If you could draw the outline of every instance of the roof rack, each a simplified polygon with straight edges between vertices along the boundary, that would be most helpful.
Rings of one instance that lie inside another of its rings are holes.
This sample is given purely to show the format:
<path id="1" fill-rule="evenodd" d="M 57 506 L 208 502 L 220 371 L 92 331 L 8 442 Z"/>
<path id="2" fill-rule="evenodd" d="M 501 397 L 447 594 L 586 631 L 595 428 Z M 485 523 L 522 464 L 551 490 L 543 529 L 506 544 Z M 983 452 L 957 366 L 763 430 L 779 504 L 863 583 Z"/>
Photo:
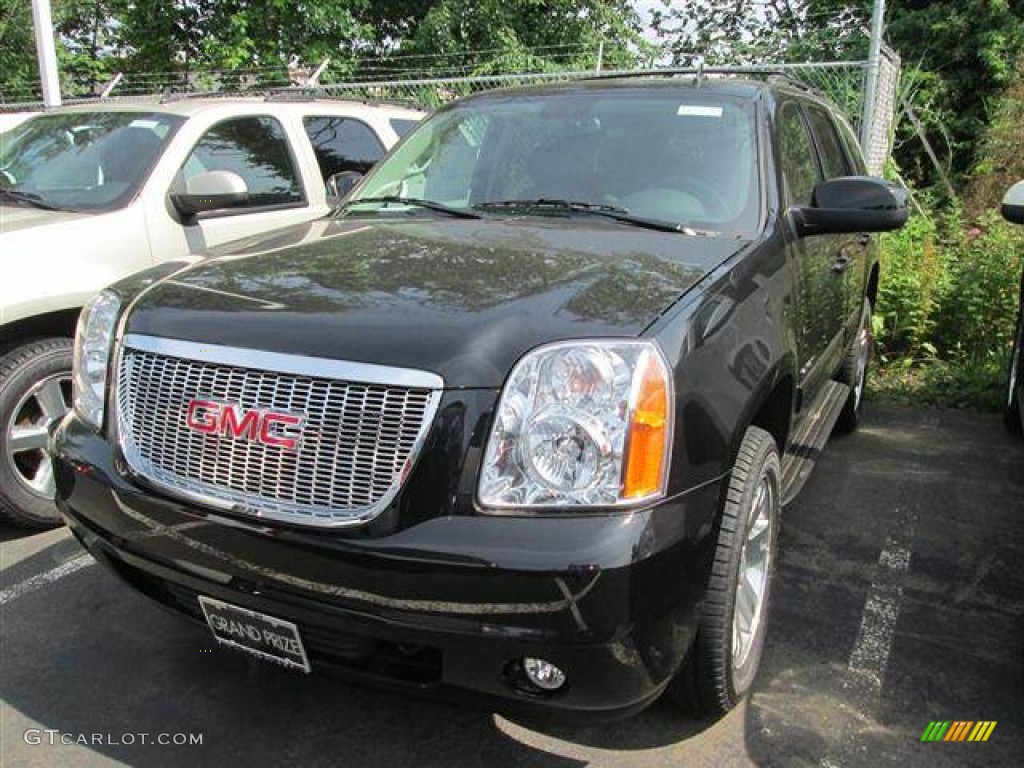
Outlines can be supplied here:
<path id="1" fill-rule="evenodd" d="M 170 88 L 165 88 L 159 95 L 159 104 L 166 104 L 186 100 L 206 99 L 213 100 L 228 98 L 234 98 L 243 97 L 255 98 L 262 94 L 247 94 L 242 92 L 228 91 L 187 91 Z"/>
<path id="2" fill-rule="evenodd" d="M 377 99 L 361 98 L 357 96 L 335 95 L 327 88 L 323 86 L 311 87 L 291 86 L 282 88 L 270 89 L 263 99 L 268 102 L 289 102 L 314 101 L 319 100 L 348 102 L 371 106 L 395 106 L 421 110 L 427 109 L 414 100 L 394 99 Z"/>
<path id="3" fill-rule="evenodd" d="M 623 79 L 642 77 L 672 77 L 684 75 L 694 75 L 694 86 L 700 88 L 707 75 L 732 75 L 759 78 L 769 81 L 782 81 L 787 85 L 809 92 L 817 93 L 816 89 L 801 81 L 794 79 L 784 67 L 749 65 L 715 66 L 709 67 L 699 65 L 695 67 L 679 67 L 629 72 L 614 72 L 606 74 L 596 74 L 583 79 L 588 80 L 600 80 Z"/>

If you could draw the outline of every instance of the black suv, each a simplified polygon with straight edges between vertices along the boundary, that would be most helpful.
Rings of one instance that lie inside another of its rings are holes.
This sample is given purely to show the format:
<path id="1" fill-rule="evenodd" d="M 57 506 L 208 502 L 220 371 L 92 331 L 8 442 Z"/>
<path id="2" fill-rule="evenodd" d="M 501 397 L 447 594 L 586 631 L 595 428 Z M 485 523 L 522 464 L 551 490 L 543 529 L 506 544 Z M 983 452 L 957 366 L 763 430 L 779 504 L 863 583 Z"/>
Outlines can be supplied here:
<path id="1" fill-rule="evenodd" d="M 83 315 L 76 344 L 75 409 L 54 434 L 59 507 L 83 545 L 139 591 L 210 627 L 218 641 L 303 671 L 331 668 L 372 680 L 464 695 L 489 706 L 610 715 L 636 712 L 668 689 L 713 713 L 729 710 L 752 686 L 763 646 L 781 508 L 799 491 L 833 427 L 856 428 L 871 345 L 870 319 L 879 279 L 873 232 L 898 228 L 906 219 L 905 195 L 882 180 L 867 178 L 855 138 L 829 103 L 785 81 L 676 76 L 593 81 L 483 93 L 441 108 L 354 188 L 334 217 L 224 249 L 198 264 L 139 275 L 102 293 Z"/>

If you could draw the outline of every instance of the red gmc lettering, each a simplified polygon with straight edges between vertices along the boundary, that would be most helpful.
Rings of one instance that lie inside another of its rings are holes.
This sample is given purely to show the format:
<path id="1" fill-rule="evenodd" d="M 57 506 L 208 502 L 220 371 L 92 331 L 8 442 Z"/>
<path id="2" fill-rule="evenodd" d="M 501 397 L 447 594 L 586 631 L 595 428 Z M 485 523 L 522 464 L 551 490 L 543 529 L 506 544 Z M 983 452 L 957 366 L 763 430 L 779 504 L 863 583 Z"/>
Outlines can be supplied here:
<path id="1" fill-rule="evenodd" d="M 220 404 L 214 401 L 202 400 L 191 400 L 188 405 L 186 420 L 186 424 L 189 428 L 199 432 L 211 434 L 218 432 L 218 420 L 217 415 L 220 409 Z"/>
<path id="2" fill-rule="evenodd" d="M 293 437 L 285 437 L 272 434 L 271 430 L 274 425 L 280 425 L 284 427 L 295 427 L 301 425 L 302 419 L 296 416 L 284 414 L 266 414 L 262 421 L 259 437 L 259 441 L 264 444 L 288 450 L 295 450 L 297 445 L 297 439 Z"/>
<path id="3" fill-rule="evenodd" d="M 243 439 L 290 451 L 296 450 L 299 442 L 298 436 L 287 436 L 281 433 L 289 428 L 301 427 L 304 418 L 297 415 L 256 410 L 246 411 L 234 404 L 200 399 L 189 401 L 186 416 L 186 427 L 205 434 L 222 434 L 235 439 Z"/>
<path id="4" fill-rule="evenodd" d="M 227 435 L 236 439 L 243 438 L 250 440 L 255 440 L 260 430 L 259 424 L 261 415 L 259 411 L 246 411 L 239 422 L 239 414 L 243 412 L 236 406 L 228 404 L 223 406 L 222 417 L 223 432 Z"/>

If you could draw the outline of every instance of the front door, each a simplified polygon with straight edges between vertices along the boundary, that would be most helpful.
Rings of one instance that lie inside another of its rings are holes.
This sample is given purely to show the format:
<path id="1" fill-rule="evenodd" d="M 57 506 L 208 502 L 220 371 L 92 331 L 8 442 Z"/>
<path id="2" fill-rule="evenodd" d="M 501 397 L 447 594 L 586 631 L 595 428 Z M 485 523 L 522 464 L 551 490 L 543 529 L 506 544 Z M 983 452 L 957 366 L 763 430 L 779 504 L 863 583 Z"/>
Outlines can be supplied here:
<path id="1" fill-rule="evenodd" d="M 836 269 L 836 244 L 834 236 L 826 235 L 798 238 L 793 231 L 790 243 L 792 261 L 798 272 L 799 293 L 798 344 L 800 383 L 805 396 L 812 398 L 821 384 L 831 376 L 842 352 L 846 312 L 845 275 Z M 802 110 L 796 101 L 783 103 L 778 116 L 778 154 L 784 206 L 788 209 L 794 206 L 808 206 L 812 204 L 814 187 L 823 178 L 816 151 Z"/>

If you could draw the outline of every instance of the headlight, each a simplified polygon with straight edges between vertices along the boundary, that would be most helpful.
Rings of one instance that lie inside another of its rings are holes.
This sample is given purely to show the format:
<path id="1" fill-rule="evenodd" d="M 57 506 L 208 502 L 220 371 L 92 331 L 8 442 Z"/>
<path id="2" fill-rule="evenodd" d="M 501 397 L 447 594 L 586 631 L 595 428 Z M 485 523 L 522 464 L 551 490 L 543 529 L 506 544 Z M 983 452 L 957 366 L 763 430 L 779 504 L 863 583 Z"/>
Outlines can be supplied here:
<path id="1" fill-rule="evenodd" d="M 81 419 L 98 429 L 102 426 L 104 415 L 105 392 L 108 366 L 120 304 L 120 299 L 113 293 L 104 290 L 83 311 L 79 319 L 75 340 L 73 381 L 74 389 L 74 408 Z"/>
<path id="2" fill-rule="evenodd" d="M 672 385 L 667 366 L 657 346 L 644 340 L 562 342 L 535 349 L 516 364 L 503 390 L 484 458 L 478 493 L 482 506 L 498 509 L 533 508 L 615 507 L 649 500 L 665 493 L 672 429 Z"/>

